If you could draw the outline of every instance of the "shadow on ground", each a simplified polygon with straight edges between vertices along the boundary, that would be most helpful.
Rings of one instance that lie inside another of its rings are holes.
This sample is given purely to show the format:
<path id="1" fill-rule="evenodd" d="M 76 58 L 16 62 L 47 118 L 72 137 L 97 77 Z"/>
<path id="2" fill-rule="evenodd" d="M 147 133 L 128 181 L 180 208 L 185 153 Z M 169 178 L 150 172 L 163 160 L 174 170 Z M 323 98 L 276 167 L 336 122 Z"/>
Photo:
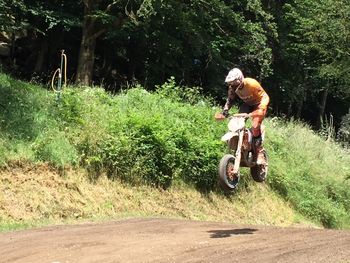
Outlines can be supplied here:
<path id="1" fill-rule="evenodd" d="M 211 235 L 210 237 L 213 238 L 225 238 L 230 237 L 234 235 L 242 235 L 253 234 L 258 229 L 246 228 L 242 228 L 242 229 L 224 230 L 213 230 L 207 231 L 212 234 Z"/>

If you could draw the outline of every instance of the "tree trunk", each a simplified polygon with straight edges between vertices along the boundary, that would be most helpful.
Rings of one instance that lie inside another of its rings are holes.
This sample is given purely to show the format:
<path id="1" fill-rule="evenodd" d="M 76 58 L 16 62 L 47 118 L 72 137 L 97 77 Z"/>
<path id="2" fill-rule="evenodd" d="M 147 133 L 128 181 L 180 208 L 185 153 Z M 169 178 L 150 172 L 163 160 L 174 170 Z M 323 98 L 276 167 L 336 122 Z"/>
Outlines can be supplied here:
<path id="1" fill-rule="evenodd" d="M 49 49 L 48 44 L 47 38 L 44 38 L 40 40 L 39 50 L 34 68 L 34 72 L 35 72 L 39 73 L 43 71 L 45 58 L 47 57 L 48 49 Z"/>
<path id="2" fill-rule="evenodd" d="M 303 107 L 303 100 L 300 100 L 298 104 L 297 105 L 296 117 L 297 119 L 301 119 L 301 115 Z"/>
<path id="3" fill-rule="evenodd" d="M 290 118 L 293 114 L 293 110 L 291 109 L 293 109 L 292 105 L 293 107 L 292 102 L 289 102 L 287 108 L 287 116 Z"/>
<path id="4" fill-rule="evenodd" d="M 87 85 L 91 85 L 92 81 L 93 71 L 94 67 L 95 53 L 96 42 L 97 38 L 106 32 L 106 26 L 98 29 L 96 25 L 96 18 L 93 17 L 94 13 L 98 10 L 101 0 L 83 0 L 84 6 L 84 16 L 82 32 L 82 39 L 81 43 L 77 68 L 76 81 L 77 84 Z M 125 18 L 120 14 L 116 19 L 113 24 L 114 27 L 118 27 L 124 22 Z M 104 11 L 106 13 L 110 11 L 112 7 L 119 3 L 118 1 L 114 1 L 108 5 Z"/>
<path id="5" fill-rule="evenodd" d="M 92 77 L 94 65 L 95 54 L 96 38 L 97 38 L 95 24 L 95 19 L 91 17 L 92 13 L 97 9 L 98 1 L 90 0 L 84 0 L 84 17 L 82 29 L 82 38 L 81 42 L 79 55 L 77 68 L 76 81 L 77 84 L 86 85 L 91 85 L 92 81 Z"/>
<path id="6" fill-rule="evenodd" d="M 297 104 L 296 117 L 297 119 L 301 119 L 302 109 L 303 111 L 304 102 L 306 99 L 306 93 L 304 89 L 303 88 L 301 99 L 299 100 Z"/>
<path id="7" fill-rule="evenodd" d="M 83 31 L 83 35 L 81 44 L 80 49 L 78 64 L 77 70 L 76 81 L 77 84 L 88 85 L 92 84 L 92 77 L 94 64 L 96 39 L 91 37 L 88 33 L 84 32 L 84 28 Z"/>
<path id="8" fill-rule="evenodd" d="M 317 128 L 320 129 L 322 127 L 323 123 L 323 118 L 325 111 L 326 104 L 328 95 L 328 88 L 325 88 L 322 93 L 321 101 L 319 105 L 319 109 L 317 123 Z"/>

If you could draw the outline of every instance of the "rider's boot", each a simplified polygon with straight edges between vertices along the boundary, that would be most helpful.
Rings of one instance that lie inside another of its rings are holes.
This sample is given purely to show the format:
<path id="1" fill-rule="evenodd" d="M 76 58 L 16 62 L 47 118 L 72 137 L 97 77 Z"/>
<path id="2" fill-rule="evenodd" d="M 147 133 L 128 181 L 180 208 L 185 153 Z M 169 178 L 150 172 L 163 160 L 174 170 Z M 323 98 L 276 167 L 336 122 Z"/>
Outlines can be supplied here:
<path id="1" fill-rule="evenodd" d="M 260 165 L 266 165 L 266 159 L 264 153 L 263 147 L 259 146 L 261 147 L 259 147 L 256 149 L 257 153 L 257 164 Z"/>
<path id="2" fill-rule="evenodd" d="M 266 165 L 266 161 L 264 153 L 264 150 L 262 146 L 262 140 L 261 136 L 257 136 L 259 137 L 253 137 L 255 150 L 257 158 L 257 164 L 260 165 Z"/>

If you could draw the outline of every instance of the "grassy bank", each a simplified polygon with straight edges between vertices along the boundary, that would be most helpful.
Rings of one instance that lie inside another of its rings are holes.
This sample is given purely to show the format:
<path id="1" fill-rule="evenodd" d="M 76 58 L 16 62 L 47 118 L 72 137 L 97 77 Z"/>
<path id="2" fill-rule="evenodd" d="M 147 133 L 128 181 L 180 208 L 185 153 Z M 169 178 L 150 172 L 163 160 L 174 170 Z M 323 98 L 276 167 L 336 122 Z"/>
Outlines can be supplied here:
<path id="1" fill-rule="evenodd" d="M 58 171 L 45 165 L 37 165 L 33 166 L 13 164 L 0 172 L 0 183 L 1 187 L 0 202 L 0 210 L 1 220 L 0 231 L 25 228 L 51 224 L 74 223 L 86 221 L 98 221 L 131 217 L 157 217 L 180 218 L 195 220 L 220 221 L 238 224 L 257 224 L 287 226 L 296 226 L 300 225 L 317 226 L 294 211 L 292 207 L 272 191 L 265 185 L 250 183 L 248 187 L 240 191 L 240 195 L 225 196 L 214 191 L 204 194 L 190 187 L 178 185 L 165 190 L 158 189 L 146 186 L 131 186 L 118 180 L 112 181 L 102 174 L 93 184 L 87 177 L 84 171 L 68 170 L 63 178 Z"/>
<path id="2" fill-rule="evenodd" d="M 139 86 L 112 97 L 99 88 L 67 88 L 58 104 L 54 94 L 39 86 L 14 80 L 0 73 L 1 136 L 0 141 L 0 161 L 2 165 L 2 190 L 0 194 L 0 217 L 5 224 L 12 225 L 35 222 L 116 217 L 126 215 L 155 216 L 159 215 L 199 219 L 237 221 L 243 223 L 288 224 L 312 221 L 317 225 L 334 228 L 350 228 L 349 181 L 349 153 L 332 142 L 327 142 L 315 134 L 303 124 L 273 118 L 266 120 L 267 132 L 266 144 L 270 157 L 270 175 L 266 184 L 260 186 L 252 182 L 246 173 L 239 192 L 229 197 L 222 194 L 216 184 L 217 165 L 226 148 L 219 139 L 226 129 L 226 124 L 213 121 L 213 113 L 218 110 L 208 98 L 204 98 L 197 89 L 180 88 L 171 80 L 151 94 Z M 29 182 L 44 181 L 48 172 L 29 173 L 26 167 L 43 167 L 55 167 L 54 177 L 63 183 L 43 188 Z M 28 187 L 18 191 L 19 185 L 10 175 L 16 168 L 15 164 L 23 170 L 18 172 L 27 178 L 19 184 Z M 16 213 L 8 212 L 11 201 L 23 199 L 34 205 L 23 204 Z M 65 199 L 60 193 L 67 194 L 72 202 L 65 211 Z M 75 181 L 73 191 L 69 184 L 69 180 Z M 134 194 L 128 203 L 128 190 Z M 30 211 L 25 218 L 16 215 Z M 143 209 L 143 200 L 151 205 Z M 40 180 L 36 179 L 36 174 L 43 176 Z M 176 206 L 173 200 L 179 200 Z M 86 192 L 82 193 L 83 184 Z M 138 201 L 137 193 L 141 193 Z M 45 205 L 40 204 L 52 200 Z"/>

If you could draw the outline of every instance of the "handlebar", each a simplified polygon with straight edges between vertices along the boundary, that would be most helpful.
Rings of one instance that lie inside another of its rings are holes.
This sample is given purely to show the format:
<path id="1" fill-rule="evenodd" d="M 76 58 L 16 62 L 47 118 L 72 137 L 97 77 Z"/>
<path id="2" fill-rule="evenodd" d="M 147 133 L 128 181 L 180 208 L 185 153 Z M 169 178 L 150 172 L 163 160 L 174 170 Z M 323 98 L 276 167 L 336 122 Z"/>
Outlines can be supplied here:
<path id="1" fill-rule="evenodd" d="M 253 115 L 252 113 L 247 114 L 249 113 L 239 113 L 231 115 L 230 115 L 227 117 L 226 118 L 223 114 L 219 113 L 216 113 L 215 116 L 214 116 L 217 121 L 221 121 L 227 118 L 227 119 L 231 119 L 236 117 L 241 118 L 247 119 L 251 117 L 255 117 L 257 115 Z"/>
<path id="2" fill-rule="evenodd" d="M 239 117 L 246 118 L 244 119 L 251 117 L 251 114 L 245 113 L 239 113 L 231 115 L 227 118 L 232 118 Z"/>

